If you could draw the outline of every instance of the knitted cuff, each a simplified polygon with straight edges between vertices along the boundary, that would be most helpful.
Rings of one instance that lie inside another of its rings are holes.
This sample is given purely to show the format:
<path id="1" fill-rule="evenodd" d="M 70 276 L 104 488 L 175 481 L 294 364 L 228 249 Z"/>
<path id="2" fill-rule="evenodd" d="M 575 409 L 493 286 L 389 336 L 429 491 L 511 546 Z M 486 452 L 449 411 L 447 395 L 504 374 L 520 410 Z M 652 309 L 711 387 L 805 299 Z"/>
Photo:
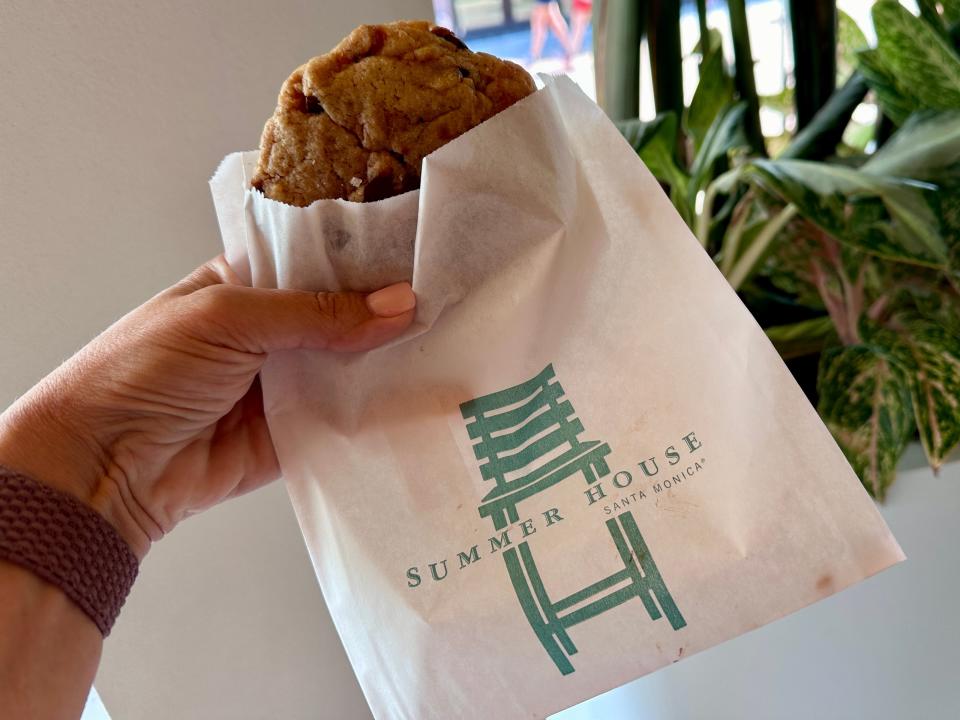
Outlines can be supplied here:
<path id="1" fill-rule="evenodd" d="M 103 635 L 107 636 L 138 573 L 138 559 L 113 526 L 98 513 L 74 497 L 0 466 L 0 558 L 22 566 L 60 589 L 93 620 Z"/>

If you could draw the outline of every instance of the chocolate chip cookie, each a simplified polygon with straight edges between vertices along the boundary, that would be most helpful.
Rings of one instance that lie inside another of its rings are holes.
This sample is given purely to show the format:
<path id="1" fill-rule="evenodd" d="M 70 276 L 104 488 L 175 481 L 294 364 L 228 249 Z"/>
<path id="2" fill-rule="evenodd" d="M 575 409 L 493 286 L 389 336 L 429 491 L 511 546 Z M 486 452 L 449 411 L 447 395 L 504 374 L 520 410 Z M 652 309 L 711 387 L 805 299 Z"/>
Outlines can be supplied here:
<path id="1" fill-rule="evenodd" d="M 340 198 L 361 202 L 378 200 L 419 187 L 422 160 L 426 155 L 534 91 L 534 80 L 519 66 L 484 53 L 473 52 L 449 30 L 420 21 L 360 26 L 329 53 L 316 57 L 294 71 L 282 87 L 277 108 L 263 129 L 258 169 L 251 184 L 269 198 L 297 206 L 306 206 L 318 199 Z"/>

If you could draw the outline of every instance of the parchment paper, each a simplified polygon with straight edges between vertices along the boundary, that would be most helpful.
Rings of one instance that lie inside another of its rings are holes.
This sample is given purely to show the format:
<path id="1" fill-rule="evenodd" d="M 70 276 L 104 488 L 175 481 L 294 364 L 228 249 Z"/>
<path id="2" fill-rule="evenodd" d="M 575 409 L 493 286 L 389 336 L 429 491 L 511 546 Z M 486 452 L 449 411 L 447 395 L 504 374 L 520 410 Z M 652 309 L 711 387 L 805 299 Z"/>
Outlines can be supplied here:
<path id="1" fill-rule="evenodd" d="M 426 158 L 420 191 L 372 204 L 320 201 L 305 209 L 283 206 L 247 189 L 254 154 L 231 154 L 210 181 L 229 262 L 249 283 L 265 287 L 369 290 L 403 279 L 411 280 L 419 302 L 415 327 L 388 347 L 350 356 L 298 351 L 272 355 L 261 374 L 267 415 L 288 489 L 330 612 L 376 718 L 541 718 L 815 602 L 904 558 L 899 548 L 832 438 L 763 333 L 691 234 L 648 171 L 605 116 L 567 79 L 553 83 Z M 607 465 L 569 474 L 514 503 L 503 528 L 482 512 L 499 485 L 521 489 L 566 447 L 587 449 Z M 486 432 L 471 413 L 487 401 L 523 419 L 521 430 Z M 481 466 L 523 451 L 530 461 L 509 473 L 485 480 Z M 532 407 L 555 391 L 548 428 L 534 437 Z M 541 439 L 563 431 L 571 442 L 552 453 L 540 451 Z M 498 438 L 513 449 L 490 459 Z"/>

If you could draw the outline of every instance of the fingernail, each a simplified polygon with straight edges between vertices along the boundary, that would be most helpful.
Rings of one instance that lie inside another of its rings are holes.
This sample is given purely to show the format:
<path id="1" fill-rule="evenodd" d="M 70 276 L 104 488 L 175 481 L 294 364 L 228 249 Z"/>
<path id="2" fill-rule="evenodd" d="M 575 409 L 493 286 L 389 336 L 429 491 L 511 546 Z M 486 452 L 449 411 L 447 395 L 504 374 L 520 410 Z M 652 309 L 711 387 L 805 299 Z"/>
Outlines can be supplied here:
<path id="1" fill-rule="evenodd" d="M 414 308 L 416 304 L 416 298 L 409 283 L 401 282 L 374 292 L 366 297 L 366 304 L 371 313 L 380 317 L 394 317 L 402 314 Z"/>

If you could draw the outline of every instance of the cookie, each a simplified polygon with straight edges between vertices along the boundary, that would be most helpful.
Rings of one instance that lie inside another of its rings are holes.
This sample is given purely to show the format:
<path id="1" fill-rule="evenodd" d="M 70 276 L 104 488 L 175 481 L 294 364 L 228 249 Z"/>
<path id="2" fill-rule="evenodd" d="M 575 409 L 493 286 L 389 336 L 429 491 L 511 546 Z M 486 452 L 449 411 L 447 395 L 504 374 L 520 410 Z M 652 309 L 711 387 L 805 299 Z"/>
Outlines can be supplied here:
<path id="1" fill-rule="evenodd" d="M 484 53 L 473 52 L 449 30 L 421 21 L 360 26 L 329 53 L 314 58 L 295 70 L 282 87 L 275 112 L 263 129 L 258 167 L 251 184 L 269 198 L 295 206 L 306 206 L 316 200 L 339 198 L 361 202 L 378 200 L 419 187 L 423 157 L 536 90 L 532 78 L 519 66 Z"/>

